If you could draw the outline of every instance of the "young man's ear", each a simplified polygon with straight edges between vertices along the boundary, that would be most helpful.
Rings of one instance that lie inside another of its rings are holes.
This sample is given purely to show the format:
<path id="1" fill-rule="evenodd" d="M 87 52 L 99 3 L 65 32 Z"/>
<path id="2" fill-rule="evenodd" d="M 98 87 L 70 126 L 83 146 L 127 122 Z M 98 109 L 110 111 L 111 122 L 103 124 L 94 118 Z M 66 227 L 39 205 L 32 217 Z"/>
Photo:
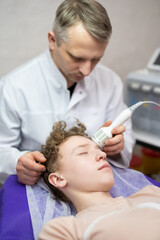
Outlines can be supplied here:
<path id="1" fill-rule="evenodd" d="M 56 173 L 52 173 L 49 175 L 49 179 L 48 179 L 50 183 L 51 184 L 57 188 L 64 188 L 67 184 L 66 180 L 65 179 L 59 172 L 54 172 Z"/>
<path id="2" fill-rule="evenodd" d="M 49 48 L 51 51 L 54 50 L 55 46 L 55 36 L 54 32 L 50 31 L 49 33 L 48 31 L 48 36 Z"/>

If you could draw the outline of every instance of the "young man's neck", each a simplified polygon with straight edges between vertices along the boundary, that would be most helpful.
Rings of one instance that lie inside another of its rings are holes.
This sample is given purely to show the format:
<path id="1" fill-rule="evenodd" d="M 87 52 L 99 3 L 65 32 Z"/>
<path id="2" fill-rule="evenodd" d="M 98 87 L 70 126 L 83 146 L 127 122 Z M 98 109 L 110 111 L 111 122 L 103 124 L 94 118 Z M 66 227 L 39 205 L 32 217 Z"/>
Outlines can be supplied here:
<path id="1" fill-rule="evenodd" d="M 76 197 L 72 197 L 72 202 L 75 207 L 77 211 L 78 212 L 79 212 L 88 208 L 92 206 L 100 205 L 101 204 L 110 203 L 113 199 L 109 192 L 96 192 L 92 193 L 76 193 Z"/>

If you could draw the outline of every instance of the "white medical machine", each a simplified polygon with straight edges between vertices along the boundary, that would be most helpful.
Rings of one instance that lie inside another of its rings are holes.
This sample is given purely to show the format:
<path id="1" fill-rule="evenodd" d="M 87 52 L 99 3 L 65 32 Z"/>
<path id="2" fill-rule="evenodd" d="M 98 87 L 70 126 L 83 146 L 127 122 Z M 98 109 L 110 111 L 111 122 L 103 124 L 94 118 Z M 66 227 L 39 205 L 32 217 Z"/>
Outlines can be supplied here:
<path id="1" fill-rule="evenodd" d="M 135 72 L 129 74 L 126 81 L 126 103 L 130 107 L 121 112 L 117 118 L 113 120 L 112 124 L 108 127 L 102 127 L 93 135 L 92 140 L 101 148 L 103 148 L 106 140 L 112 137 L 112 129 L 122 124 L 126 121 L 133 115 L 132 119 L 134 131 L 136 139 L 145 144 L 153 145 L 151 146 L 160 150 L 160 48 L 156 50 L 156 51 L 149 62 L 146 69 Z M 143 106 L 140 108 L 138 107 Z"/>
<path id="2" fill-rule="evenodd" d="M 158 48 L 153 55 L 150 60 L 146 68 L 145 69 L 133 72 L 128 75 L 125 84 L 125 100 L 127 105 L 130 106 L 140 101 L 153 101 L 160 104 L 160 48 Z M 137 141 L 157 147 L 160 151 L 160 107 L 156 105 L 148 104 L 147 103 L 142 106 L 136 110 L 132 117 L 133 128 Z"/>

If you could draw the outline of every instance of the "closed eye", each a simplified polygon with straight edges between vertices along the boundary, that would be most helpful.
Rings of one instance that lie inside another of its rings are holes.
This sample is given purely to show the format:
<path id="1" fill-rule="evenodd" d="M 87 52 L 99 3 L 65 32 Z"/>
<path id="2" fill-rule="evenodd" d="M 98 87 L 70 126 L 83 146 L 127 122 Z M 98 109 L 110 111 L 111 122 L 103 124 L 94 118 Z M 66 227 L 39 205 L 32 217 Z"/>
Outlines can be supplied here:
<path id="1" fill-rule="evenodd" d="M 89 153 L 87 152 L 82 152 L 77 155 L 84 155 Z"/>
<path id="2" fill-rule="evenodd" d="M 72 55 L 72 54 L 68 52 L 69 56 L 75 61 L 82 61 L 83 59 Z"/>

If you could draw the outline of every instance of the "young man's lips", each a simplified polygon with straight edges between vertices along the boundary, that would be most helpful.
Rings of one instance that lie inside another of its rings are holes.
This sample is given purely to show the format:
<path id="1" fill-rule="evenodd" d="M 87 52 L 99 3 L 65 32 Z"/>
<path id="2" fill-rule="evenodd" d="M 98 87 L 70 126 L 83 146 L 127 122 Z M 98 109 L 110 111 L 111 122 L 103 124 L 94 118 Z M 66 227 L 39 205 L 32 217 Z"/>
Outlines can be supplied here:
<path id="1" fill-rule="evenodd" d="M 105 163 L 106 164 L 100 165 L 102 166 L 97 169 L 100 170 L 101 170 L 105 168 L 110 168 L 109 164 Z"/>

